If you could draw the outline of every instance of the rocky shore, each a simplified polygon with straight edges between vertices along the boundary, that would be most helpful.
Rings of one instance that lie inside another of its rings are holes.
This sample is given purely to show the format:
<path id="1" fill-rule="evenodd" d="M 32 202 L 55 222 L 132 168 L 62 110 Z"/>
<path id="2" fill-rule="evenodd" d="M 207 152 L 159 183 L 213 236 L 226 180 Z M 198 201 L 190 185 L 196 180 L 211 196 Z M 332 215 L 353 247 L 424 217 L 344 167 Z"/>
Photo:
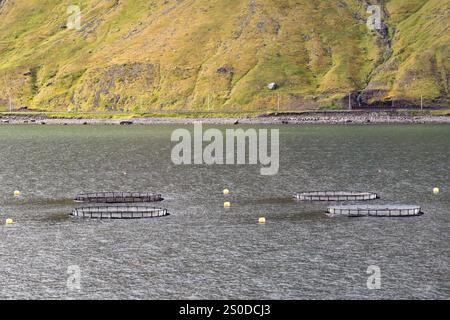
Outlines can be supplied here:
<path id="1" fill-rule="evenodd" d="M 26 124 L 43 125 L 47 124 L 60 125 L 139 125 L 166 124 L 190 124 L 200 122 L 207 124 L 338 124 L 342 125 L 363 124 L 450 124 L 450 116 L 438 116 L 427 113 L 419 113 L 415 114 L 406 112 L 386 111 L 354 111 L 350 112 L 321 112 L 287 113 L 276 114 L 255 117 L 235 118 L 171 118 L 135 118 L 128 120 L 106 119 L 70 119 L 46 117 L 41 115 L 29 115 L 0 116 L 0 125 L 17 124 Z"/>

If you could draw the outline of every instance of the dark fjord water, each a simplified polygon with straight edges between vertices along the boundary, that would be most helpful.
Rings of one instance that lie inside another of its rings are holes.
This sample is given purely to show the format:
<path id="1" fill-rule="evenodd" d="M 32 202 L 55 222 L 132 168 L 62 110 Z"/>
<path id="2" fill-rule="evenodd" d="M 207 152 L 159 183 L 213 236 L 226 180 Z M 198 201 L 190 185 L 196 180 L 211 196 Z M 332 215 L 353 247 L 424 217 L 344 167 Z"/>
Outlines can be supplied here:
<path id="1" fill-rule="evenodd" d="M 280 126 L 280 170 L 277 176 L 259 176 L 259 166 L 176 166 L 172 164 L 170 136 L 175 127 L 167 126 L 0 126 L 0 298 L 126 299 L 225 298 L 274 299 L 331 298 L 450 298 L 449 260 L 450 184 L 450 126 Z M 162 192 L 166 199 L 161 205 L 167 207 L 173 215 L 164 218 L 127 221 L 97 221 L 72 218 L 68 215 L 74 205 L 71 200 L 76 193 L 102 190 Z M 324 213 L 325 203 L 297 203 L 290 198 L 297 190 L 352 189 L 378 192 L 382 198 L 373 203 L 389 202 L 421 205 L 426 215 L 410 218 L 329 218 Z M 81 290 L 70 291 L 66 285 L 69 265 L 79 265 L 81 272 Z M 369 290 L 366 286 L 368 265 L 381 267 L 381 290 Z M 230 187 L 232 208 L 224 211 L 222 190 Z M 11 193 L 17 189 L 25 193 L 22 200 L 14 200 Z M 267 217 L 267 225 L 257 225 L 259 216 Z M 6 217 L 14 218 L 15 225 L 4 226 Z M 433 195 L 431 191 L 436 185 L 442 188 L 441 194 Z"/>

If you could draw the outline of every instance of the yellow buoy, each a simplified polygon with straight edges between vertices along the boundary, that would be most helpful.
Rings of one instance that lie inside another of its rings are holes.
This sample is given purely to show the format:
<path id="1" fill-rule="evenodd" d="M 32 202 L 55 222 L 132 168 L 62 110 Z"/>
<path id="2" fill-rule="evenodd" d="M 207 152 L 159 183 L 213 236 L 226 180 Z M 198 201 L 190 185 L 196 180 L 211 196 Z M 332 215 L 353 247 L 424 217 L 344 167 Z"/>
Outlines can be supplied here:
<path id="1" fill-rule="evenodd" d="M 258 221 L 259 224 L 265 224 L 266 222 L 266 218 L 264 217 L 260 217 Z"/>
<path id="2" fill-rule="evenodd" d="M 436 187 L 433 189 L 433 193 L 436 194 L 440 193 L 440 189 Z"/>
<path id="3" fill-rule="evenodd" d="M 228 195 L 230 193 L 229 189 L 224 189 L 223 192 L 224 195 Z"/>
<path id="4" fill-rule="evenodd" d="M 21 196 L 21 192 L 17 190 L 15 191 L 14 192 L 14 197 L 20 197 Z"/>
<path id="5" fill-rule="evenodd" d="M 228 208 L 231 207 L 231 203 L 229 202 L 225 202 L 224 204 L 224 208 Z"/>
<path id="6" fill-rule="evenodd" d="M 6 218 L 5 224 L 8 225 L 12 225 L 13 223 L 13 219 L 9 218 L 7 220 Z"/>

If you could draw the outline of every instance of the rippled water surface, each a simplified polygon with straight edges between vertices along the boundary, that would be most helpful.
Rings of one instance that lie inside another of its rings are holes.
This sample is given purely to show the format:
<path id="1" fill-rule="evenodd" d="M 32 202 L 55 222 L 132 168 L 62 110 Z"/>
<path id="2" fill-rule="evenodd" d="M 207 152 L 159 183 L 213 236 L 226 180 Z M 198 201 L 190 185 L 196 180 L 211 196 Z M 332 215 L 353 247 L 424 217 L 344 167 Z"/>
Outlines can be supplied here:
<path id="1" fill-rule="evenodd" d="M 286 126 L 280 127 L 280 170 L 277 176 L 260 176 L 258 165 L 238 166 L 176 166 L 172 164 L 170 136 L 175 126 L 0 126 L 0 298 L 76 299 L 83 298 L 105 299 L 246 298 L 251 299 L 352 298 L 450 298 L 449 255 L 450 189 L 450 126 Z M 76 219 L 69 216 L 74 204 L 71 199 L 78 193 L 104 190 L 161 192 L 166 198 L 160 205 L 168 208 L 172 215 L 158 219 L 101 221 Z M 424 216 L 407 218 L 330 218 L 325 215 L 326 203 L 299 203 L 290 198 L 295 191 L 346 189 L 378 192 L 382 198 L 373 203 L 420 204 L 425 212 Z M 381 290 L 368 290 L 366 269 L 371 265 L 381 267 Z M 81 271 L 81 290 L 70 291 L 67 286 L 68 268 L 77 264 Z M 222 190 L 230 187 L 232 208 L 224 211 Z M 21 190 L 24 198 L 16 200 L 12 196 L 13 190 Z M 3 226 L 7 217 L 14 218 L 15 225 Z M 260 216 L 266 217 L 267 225 L 257 225 Z M 433 186 L 443 190 L 439 195 L 432 195 Z"/>

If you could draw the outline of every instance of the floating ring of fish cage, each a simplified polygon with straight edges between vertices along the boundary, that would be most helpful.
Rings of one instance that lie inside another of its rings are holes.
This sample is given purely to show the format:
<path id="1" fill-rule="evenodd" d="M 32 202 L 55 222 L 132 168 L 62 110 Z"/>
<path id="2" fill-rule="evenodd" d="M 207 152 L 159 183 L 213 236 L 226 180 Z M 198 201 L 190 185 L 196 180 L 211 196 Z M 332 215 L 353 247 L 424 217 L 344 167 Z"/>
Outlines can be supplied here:
<path id="1" fill-rule="evenodd" d="M 87 218 L 100 219 L 137 219 L 152 218 L 161 217 L 169 215 L 168 210 L 166 209 L 146 206 L 138 205 L 123 205 L 121 206 L 89 206 L 74 208 L 71 215 L 75 217 Z"/>
<path id="2" fill-rule="evenodd" d="M 126 203 L 149 202 L 156 202 L 164 200 L 160 194 L 152 193 L 130 192 L 100 192 L 96 193 L 92 193 L 80 194 L 76 196 L 74 200 L 77 202 L 102 203 Z"/>
<path id="3" fill-rule="evenodd" d="M 295 194 L 294 198 L 301 201 L 365 201 L 377 199 L 378 197 L 377 193 L 368 192 L 346 191 L 312 191 L 310 192 L 306 192 Z"/>
<path id="4" fill-rule="evenodd" d="M 420 206 L 408 205 L 341 205 L 339 206 L 332 206 L 328 207 L 328 214 L 332 216 L 341 215 L 352 217 L 370 216 L 383 217 L 394 217 L 417 216 L 422 215 L 421 208 Z"/>

